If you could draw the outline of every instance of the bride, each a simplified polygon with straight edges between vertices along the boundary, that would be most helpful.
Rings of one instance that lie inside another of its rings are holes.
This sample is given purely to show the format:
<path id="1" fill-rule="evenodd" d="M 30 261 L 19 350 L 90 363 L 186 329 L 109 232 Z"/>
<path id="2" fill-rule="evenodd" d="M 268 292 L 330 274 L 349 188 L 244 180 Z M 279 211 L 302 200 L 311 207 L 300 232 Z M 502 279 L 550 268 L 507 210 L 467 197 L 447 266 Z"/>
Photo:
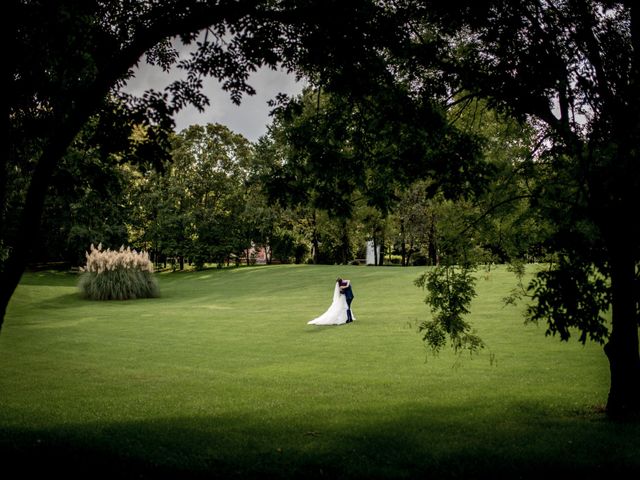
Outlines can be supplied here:
<path id="1" fill-rule="evenodd" d="M 337 280 L 335 284 L 332 303 L 328 309 L 323 314 L 306 323 L 316 325 L 339 325 L 347 323 L 348 316 L 347 312 L 348 306 L 346 296 L 340 293 L 340 280 Z M 352 319 L 356 319 L 352 312 Z"/>

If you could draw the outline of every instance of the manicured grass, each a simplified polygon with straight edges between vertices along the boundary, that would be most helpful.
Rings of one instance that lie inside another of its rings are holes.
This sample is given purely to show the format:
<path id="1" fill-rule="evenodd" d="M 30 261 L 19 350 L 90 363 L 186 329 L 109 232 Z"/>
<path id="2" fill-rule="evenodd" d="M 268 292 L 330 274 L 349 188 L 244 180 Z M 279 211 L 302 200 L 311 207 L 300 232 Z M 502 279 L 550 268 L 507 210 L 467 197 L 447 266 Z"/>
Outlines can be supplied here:
<path id="1" fill-rule="evenodd" d="M 488 346 L 479 356 L 456 356 L 449 350 L 434 358 L 427 353 L 417 332 L 417 322 L 428 314 L 423 292 L 412 284 L 423 268 L 291 265 L 159 274 L 161 297 L 147 300 L 99 302 L 80 299 L 76 287 L 77 277 L 70 274 L 26 273 L 11 303 L 0 338 L 0 449 L 4 465 L 20 466 L 22 472 L 52 472 L 116 478 L 198 477 L 243 478 L 537 478 L 552 471 L 587 478 L 634 473 L 640 470 L 640 425 L 609 422 L 601 412 L 608 390 L 608 364 L 600 346 L 544 337 L 544 326 L 524 326 L 519 307 L 503 307 L 500 301 L 514 284 L 514 278 L 502 268 L 480 276 L 470 319 Z M 322 328 L 305 324 L 328 308 L 335 278 L 340 275 L 353 281 L 356 323 Z"/>

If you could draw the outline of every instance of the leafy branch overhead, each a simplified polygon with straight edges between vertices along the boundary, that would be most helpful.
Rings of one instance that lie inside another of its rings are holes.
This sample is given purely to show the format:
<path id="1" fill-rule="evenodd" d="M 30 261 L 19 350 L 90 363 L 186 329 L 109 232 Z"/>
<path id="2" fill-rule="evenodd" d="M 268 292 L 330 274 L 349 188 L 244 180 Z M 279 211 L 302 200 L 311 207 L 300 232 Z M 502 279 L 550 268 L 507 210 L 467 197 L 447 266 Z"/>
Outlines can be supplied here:
<path id="1" fill-rule="evenodd" d="M 430 307 L 432 315 L 431 320 L 425 320 L 419 326 L 419 331 L 423 333 L 423 339 L 435 355 L 445 346 L 448 337 L 455 352 L 462 350 L 468 350 L 472 353 L 476 353 L 486 345 L 463 317 L 469 314 L 472 300 L 476 295 L 473 268 L 450 266 L 438 266 L 423 274 L 415 280 L 415 284 L 428 292 L 424 302 Z"/>

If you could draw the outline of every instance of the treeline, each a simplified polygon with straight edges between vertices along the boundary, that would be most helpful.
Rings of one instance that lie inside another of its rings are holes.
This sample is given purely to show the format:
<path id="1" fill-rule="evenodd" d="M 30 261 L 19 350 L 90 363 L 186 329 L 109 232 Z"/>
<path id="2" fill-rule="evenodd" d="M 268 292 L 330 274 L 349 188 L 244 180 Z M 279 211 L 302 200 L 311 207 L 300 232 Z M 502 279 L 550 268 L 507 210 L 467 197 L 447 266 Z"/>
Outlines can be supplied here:
<path id="1" fill-rule="evenodd" d="M 366 169 L 362 169 L 364 152 L 353 147 L 353 139 L 335 130 L 352 131 L 353 112 L 338 98 L 309 89 L 277 112 L 267 134 L 254 144 L 221 125 L 192 126 L 173 136 L 169 156 L 156 168 L 134 167 L 125 153 L 106 153 L 97 140 L 97 121 L 87 126 L 54 175 L 45 207 L 41 246 L 34 254 L 32 262 L 59 262 L 73 267 L 84 263 L 84 254 L 92 243 L 114 248 L 124 245 L 147 251 L 157 266 L 183 269 L 187 263 L 201 269 L 206 264 L 228 265 L 253 263 L 259 251 L 267 263 L 356 263 L 365 259 L 367 241 L 382 253 L 381 262 L 402 265 L 435 265 L 443 258 L 501 263 L 515 258 L 538 259 L 544 256 L 545 221 L 532 218 L 524 202 L 526 186 L 518 182 L 517 166 L 531 153 L 532 131 L 500 118 L 482 104 L 452 110 L 447 114 L 455 120 L 456 128 L 475 139 L 480 164 L 487 173 L 484 188 L 470 193 L 459 186 L 451 194 L 442 178 L 435 178 L 433 170 L 416 168 L 402 172 L 365 157 Z M 376 145 L 378 158 L 386 151 L 402 156 L 404 145 Z M 317 148 L 331 149 L 336 157 L 333 164 L 327 162 L 328 153 Z M 377 128 L 376 120 L 371 117 L 365 130 Z M 360 163 L 358 178 L 353 177 L 355 162 Z M 146 131 L 139 129 L 133 133 L 143 139 Z M 320 166 L 312 164 L 317 157 L 324 159 Z"/>

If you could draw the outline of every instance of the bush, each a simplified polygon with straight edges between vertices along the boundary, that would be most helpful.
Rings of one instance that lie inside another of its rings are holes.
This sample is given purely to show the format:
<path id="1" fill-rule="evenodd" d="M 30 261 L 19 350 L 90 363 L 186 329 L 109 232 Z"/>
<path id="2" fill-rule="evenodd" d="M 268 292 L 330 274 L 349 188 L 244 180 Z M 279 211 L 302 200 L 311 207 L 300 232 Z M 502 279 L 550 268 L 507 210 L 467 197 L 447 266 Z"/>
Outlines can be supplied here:
<path id="1" fill-rule="evenodd" d="M 415 255 L 412 260 L 412 264 L 415 266 L 426 266 L 428 263 L 428 259 L 426 255 Z"/>
<path id="2" fill-rule="evenodd" d="M 387 261 L 388 263 L 393 265 L 397 265 L 401 264 L 402 258 L 400 255 L 389 255 L 391 256 L 387 256 Z"/>
<path id="3" fill-rule="evenodd" d="M 86 254 L 87 262 L 85 266 L 81 268 L 81 275 L 79 283 L 79 288 L 84 296 L 93 300 L 120 300 L 157 297 L 159 293 L 157 282 L 153 275 L 153 265 L 146 252 L 138 252 L 122 246 L 119 251 L 109 249 L 103 250 L 101 243 L 96 249 L 92 243 L 90 251 Z"/>

